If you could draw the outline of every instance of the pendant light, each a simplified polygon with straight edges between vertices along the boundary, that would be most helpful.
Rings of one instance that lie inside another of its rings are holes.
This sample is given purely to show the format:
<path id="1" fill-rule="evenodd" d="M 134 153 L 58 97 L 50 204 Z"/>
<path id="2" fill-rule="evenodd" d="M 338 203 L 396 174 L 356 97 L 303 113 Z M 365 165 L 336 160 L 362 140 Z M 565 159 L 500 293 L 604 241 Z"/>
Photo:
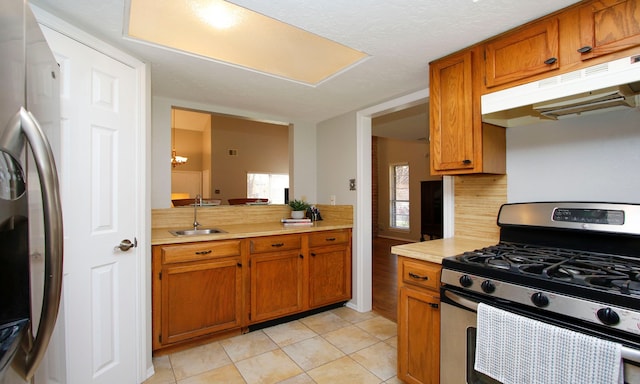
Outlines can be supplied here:
<path id="1" fill-rule="evenodd" d="M 188 160 L 188 158 L 183 156 L 179 156 L 176 154 L 175 143 L 176 143 L 175 134 L 176 127 L 175 126 L 175 109 L 172 108 L 171 112 L 172 114 L 172 122 L 171 126 L 172 136 L 172 150 L 171 163 L 173 168 L 174 168 L 179 165 L 185 164 Z"/>

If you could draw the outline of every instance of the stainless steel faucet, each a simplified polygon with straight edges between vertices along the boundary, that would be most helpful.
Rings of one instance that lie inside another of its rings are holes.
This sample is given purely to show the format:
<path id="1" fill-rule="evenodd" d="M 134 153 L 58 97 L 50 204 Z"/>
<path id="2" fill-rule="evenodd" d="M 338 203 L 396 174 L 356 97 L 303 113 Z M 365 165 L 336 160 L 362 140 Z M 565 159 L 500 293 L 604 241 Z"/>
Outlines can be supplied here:
<path id="1" fill-rule="evenodd" d="M 197 220 L 197 209 L 198 205 L 202 206 L 202 198 L 200 194 L 197 194 L 194 201 L 194 220 L 193 224 L 194 230 L 198 230 L 196 229 L 201 225 Z"/>

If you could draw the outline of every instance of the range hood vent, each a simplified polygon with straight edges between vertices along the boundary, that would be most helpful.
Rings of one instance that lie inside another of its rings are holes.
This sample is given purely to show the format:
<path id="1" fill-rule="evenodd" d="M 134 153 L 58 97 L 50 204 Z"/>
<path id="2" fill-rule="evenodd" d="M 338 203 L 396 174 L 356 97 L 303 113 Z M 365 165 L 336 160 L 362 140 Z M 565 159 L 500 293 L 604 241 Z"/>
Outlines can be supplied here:
<path id="1" fill-rule="evenodd" d="M 483 95 L 481 99 L 482 120 L 486 122 L 506 127 L 518 126 L 600 111 L 640 107 L 640 55 L 635 55 L 585 68 L 538 81 Z"/>
<path id="2" fill-rule="evenodd" d="M 608 110 L 618 107 L 636 107 L 636 102 L 635 93 L 631 87 L 640 87 L 640 82 L 638 83 L 608 88 L 568 97 L 548 102 L 533 104 L 532 108 L 543 116 L 553 119 L 557 119 L 571 115 L 579 115 L 586 112 L 601 110 Z"/>

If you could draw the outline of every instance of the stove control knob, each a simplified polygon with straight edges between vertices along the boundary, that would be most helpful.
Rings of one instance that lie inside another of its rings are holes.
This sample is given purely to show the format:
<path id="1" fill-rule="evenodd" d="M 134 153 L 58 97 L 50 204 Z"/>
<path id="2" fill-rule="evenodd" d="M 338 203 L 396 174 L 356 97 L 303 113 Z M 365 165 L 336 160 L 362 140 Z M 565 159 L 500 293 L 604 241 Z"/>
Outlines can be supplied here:
<path id="1" fill-rule="evenodd" d="M 486 293 L 492 293 L 495 291 L 496 287 L 494 283 L 489 280 L 485 280 L 481 285 L 482 290 Z"/>
<path id="2" fill-rule="evenodd" d="M 600 320 L 603 323 L 607 325 L 615 325 L 619 323 L 620 321 L 619 315 L 612 309 L 608 307 L 606 308 L 602 308 L 597 311 L 597 316 Z"/>
<path id="3" fill-rule="evenodd" d="M 549 300 L 547 296 L 540 292 L 536 292 L 531 296 L 531 300 L 534 305 L 538 307 L 545 307 L 549 305 Z"/>
<path id="4" fill-rule="evenodd" d="M 460 284 L 464 287 L 470 287 L 473 283 L 473 281 L 471 277 L 467 275 L 462 275 L 459 279 Z"/>

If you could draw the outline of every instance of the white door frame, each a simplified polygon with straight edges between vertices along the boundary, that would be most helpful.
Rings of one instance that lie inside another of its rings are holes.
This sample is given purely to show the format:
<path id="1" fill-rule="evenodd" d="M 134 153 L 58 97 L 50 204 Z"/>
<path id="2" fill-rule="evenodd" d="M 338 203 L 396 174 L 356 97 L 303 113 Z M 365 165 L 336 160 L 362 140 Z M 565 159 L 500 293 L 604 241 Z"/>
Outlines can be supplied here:
<path id="1" fill-rule="evenodd" d="M 144 256 L 138 258 L 136 264 L 139 284 L 133 293 L 136 297 L 137 308 L 135 329 L 138 336 L 136 341 L 137 357 L 137 372 L 138 382 L 142 382 L 153 374 L 151 343 L 151 306 L 150 297 L 151 275 L 151 250 L 150 241 L 151 235 L 150 178 L 146 175 L 150 175 L 150 145 L 150 113 L 151 109 L 150 100 L 150 71 L 147 65 L 139 60 L 102 41 L 74 26 L 56 17 L 32 4 L 30 4 L 38 22 L 62 34 L 67 36 L 135 69 L 137 85 L 137 137 L 136 160 L 137 168 L 131 170 L 131 179 L 132 187 L 141 192 L 135 198 L 136 216 L 140 218 L 136 230 L 139 253 Z M 74 234 L 65 234 L 66 237 Z"/>
<path id="2" fill-rule="evenodd" d="M 424 89 L 356 112 L 356 133 L 357 153 L 356 176 L 359 184 L 356 192 L 355 243 L 356 268 L 354 270 L 354 280 L 356 296 L 355 301 L 355 309 L 362 312 L 370 311 L 372 307 L 372 220 L 371 193 L 372 184 L 371 175 L 372 170 L 371 155 L 371 118 L 398 110 L 400 110 L 429 98 L 429 89 Z M 444 219 L 443 238 L 453 237 L 453 177 L 444 176 L 443 181 L 443 195 Z"/>

